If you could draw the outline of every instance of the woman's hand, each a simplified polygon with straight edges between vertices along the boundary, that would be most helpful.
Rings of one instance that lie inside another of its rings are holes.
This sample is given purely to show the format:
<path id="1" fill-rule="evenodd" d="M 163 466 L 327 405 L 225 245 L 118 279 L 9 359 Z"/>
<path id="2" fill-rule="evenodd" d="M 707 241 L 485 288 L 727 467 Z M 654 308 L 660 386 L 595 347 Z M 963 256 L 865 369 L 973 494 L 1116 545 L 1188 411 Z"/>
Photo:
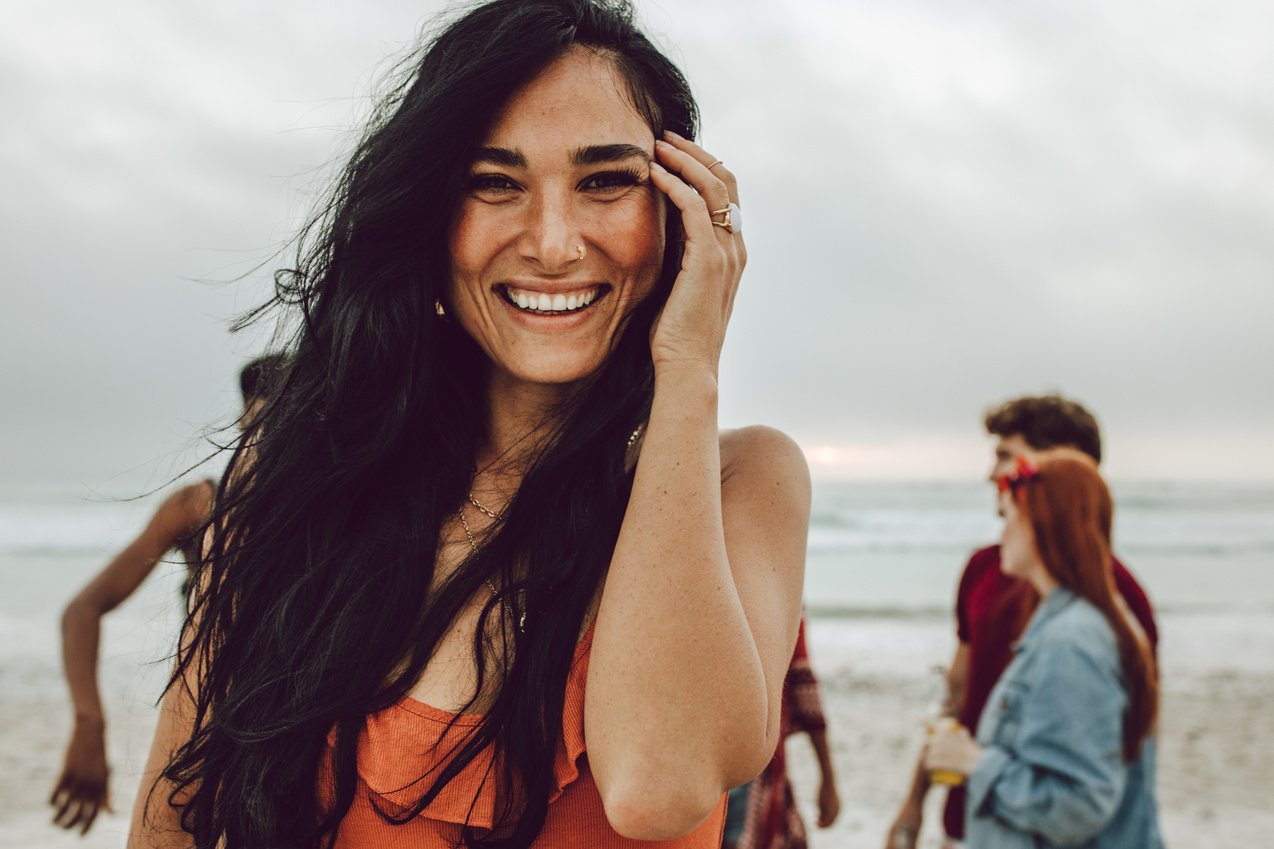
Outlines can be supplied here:
<path id="1" fill-rule="evenodd" d="M 663 140 L 656 142 L 656 161 L 651 164 L 651 180 L 681 212 L 685 241 L 680 270 L 663 311 L 651 331 L 651 349 L 655 367 L 686 362 L 708 364 L 715 373 L 746 256 L 741 227 L 733 232 L 719 225 L 727 222 L 729 204 L 739 204 L 736 179 L 716 158 L 697 145 L 669 131 Z"/>
<path id="2" fill-rule="evenodd" d="M 82 834 L 87 833 L 101 809 L 110 811 L 108 778 L 109 772 L 105 749 L 104 728 L 99 724 L 95 726 L 77 721 L 67 751 L 63 769 L 50 799 L 50 804 L 56 808 L 53 822 L 67 830 L 79 826 Z"/>
<path id="3" fill-rule="evenodd" d="M 972 772 L 982 755 L 982 747 L 974 740 L 964 726 L 954 722 L 946 722 L 938 724 L 928 742 L 924 756 L 924 766 L 929 771 L 946 771 L 955 772 L 966 776 Z"/>

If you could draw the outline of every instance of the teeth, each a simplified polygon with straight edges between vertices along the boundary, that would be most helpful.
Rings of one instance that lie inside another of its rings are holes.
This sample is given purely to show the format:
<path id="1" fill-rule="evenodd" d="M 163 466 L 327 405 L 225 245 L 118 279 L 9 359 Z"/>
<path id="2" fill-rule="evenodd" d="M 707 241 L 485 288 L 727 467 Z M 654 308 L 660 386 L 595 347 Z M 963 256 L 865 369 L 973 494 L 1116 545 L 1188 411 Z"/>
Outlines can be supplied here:
<path id="1" fill-rule="evenodd" d="M 599 287 L 593 287 L 583 292 L 567 295 L 561 294 L 553 295 L 517 290 L 510 287 L 506 291 L 506 297 L 519 308 L 542 313 L 555 312 L 567 312 L 582 308 L 592 303 L 598 295 Z"/>

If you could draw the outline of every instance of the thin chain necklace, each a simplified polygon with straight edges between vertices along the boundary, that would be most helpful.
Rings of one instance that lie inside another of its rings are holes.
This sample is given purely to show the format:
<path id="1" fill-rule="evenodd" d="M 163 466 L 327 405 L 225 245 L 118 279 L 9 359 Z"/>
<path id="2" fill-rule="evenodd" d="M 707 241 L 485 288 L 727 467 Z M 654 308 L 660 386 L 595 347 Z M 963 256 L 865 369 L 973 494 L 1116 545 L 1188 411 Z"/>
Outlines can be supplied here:
<path id="1" fill-rule="evenodd" d="M 494 520 L 498 520 L 502 517 L 502 513 L 497 513 L 482 505 L 470 491 L 468 495 L 468 499 L 471 504 L 480 511 Z"/>
<path id="2" fill-rule="evenodd" d="M 479 548 L 475 536 L 464 514 L 463 504 L 457 510 L 457 514 L 470 546 L 472 552 L 477 555 Z M 470 490 L 467 495 L 469 503 L 481 512 L 495 521 L 501 520 L 503 512 L 498 513 L 484 506 Z M 484 582 L 494 598 L 499 598 L 506 613 L 512 616 L 514 612 L 507 600 L 501 597 L 497 588 L 488 577 Z M 626 444 L 626 449 L 631 450 L 641 436 L 645 425 L 643 423 L 638 425 L 630 435 Z M 525 630 L 526 614 L 523 610 L 518 621 L 519 631 Z"/>
<path id="3" fill-rule="evenodd" d="M 457 515 L 461 523 L 467 539 L 473 553 L 477 555 L 479 548 L 475 536 L 464 515 L 462 505 L 457 511 Z M 498 598 L 505 612 L 512 618 L 514 612 L 507 599 L 501 597 L 497 588 L 490 579 L 486 577 L 484 581 L 493 598 Z M 518 618 L 518 625 L 519 631 L 525 631 L 526 614 L 524 610 Z M 487 512 L 483 507 L 483 512 Z"/>

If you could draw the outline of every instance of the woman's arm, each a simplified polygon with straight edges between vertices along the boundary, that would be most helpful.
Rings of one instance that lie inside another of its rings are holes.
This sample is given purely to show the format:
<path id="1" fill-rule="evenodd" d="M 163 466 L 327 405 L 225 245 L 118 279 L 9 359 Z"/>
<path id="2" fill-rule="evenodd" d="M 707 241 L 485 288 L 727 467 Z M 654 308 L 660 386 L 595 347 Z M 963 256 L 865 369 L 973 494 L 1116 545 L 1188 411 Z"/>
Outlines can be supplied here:
<path id="1" fill-rule="evenodd" d="M 741 235 L 714 225 L 710 212 L 722 210 L 738 197 L 732 176 L 700 147 L 672 135 L 658 143 L 649 176 L 681 213 L 686 242 L 679 275 L 650 339 L 655 371 L 654 398 L 632 492 L 602 596 L 591 655 L 585 717 L 590 764 L 612 826 L 622 834 L 641 839 L 670 838 L 690 831 L 710 813 L 726 789 L 752 779 L 770 760 L 779 739 L 782 685 L 797 633 L 810 499 L 808 473 L 801 451 L 777 431 L 755 428 L 720 436 L 717 419 L 717 363 L 746 254 Z"/>
<path id="2" fill-rule="evenodd" d="M 1112 659 L 1100 656 L 1080 641 L 1067 640 L 1041 644 L 1038 677 L 1021 710 L 1021 725 L 1011 750 L 993 745 L 987 747 L 969 777 L 969 811 L 975 816 L 994 816 L 1019 831 L 1038 834 L 1059 845 L 1079 845 L 1100 832 L 1118 807 L 1126 777 L 1126 765 L 1122 759 L 1122 727 L 1127 698 Z"/>
<path id="3" fill-rule="evenodd" d="M 109 808 L 108 766 L 105 743 L 105 720 L 97 679 L 101 618 L 130 596 L 154 568 L 164 553 L 175 547 L 204 521 L 210 506 L 205 484 L 197 484 L 179 489 L 162 503 L 144 530 L 70 601 L 61 619 L 63 665 L 74 710 L 74 725 L 63 767 L 50 801 L 58 809 L 54 821 L 67 828 L 78 826 L 86 833 L 101 807 Z"/>
<path id="4" fill-rule="evenodd" d="M 193 725 L 194 709 L 191 691 L 183 681 L 170 687 L 161 704 L 159 719 L 134 806 L 126 849 L 188 849 L 193 845 L 192 836 L 182 830 L 179 822 L 180 812 L 169 803 L 172 785 L 160 777 L 173 752 L 190 738 Z"/>

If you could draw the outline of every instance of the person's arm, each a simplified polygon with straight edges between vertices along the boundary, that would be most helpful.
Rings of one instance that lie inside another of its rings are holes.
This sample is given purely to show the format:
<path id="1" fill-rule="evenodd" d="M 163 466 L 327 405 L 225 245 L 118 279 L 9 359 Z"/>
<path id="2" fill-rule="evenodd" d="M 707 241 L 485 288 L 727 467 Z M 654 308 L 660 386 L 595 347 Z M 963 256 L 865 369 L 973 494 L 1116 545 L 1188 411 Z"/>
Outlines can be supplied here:
<path id="1" fill-rule="evenodd" d="M 717 421 L 717 362 L 744 257 L 741 238 L 713 225 L 707 211 L 725 206 L 724 167 L 706 168 L 712 157 L 684 141 L 676 152 L 662 146 L 657 153 L 669 170 L 652 164 L 651 179 L 682 210 L 687 242 L 679 276 L 650 341 L 655 368 L 654 398 L 628 506 L 603 591 L 594 634 L 586 695 L 585 726 L 590 764 L 611 826 L 627 837 L 650 840 L 675 838 L 697 827 L 729 789 L 750 780 L 770 761 L 779 740 L 782 686 L 797 634 L 810 498 L 808 471 L 798 446 L 774 430 L 752 428 L 720 436 Z"/>
<path id="2" fill-rule="evenodd" d="M 144 530 L 72 599 L 63 612 L 61 623 L 63 664 L 74 712 L 74 725 L 61 772 L 49 802 L 56 808 L 54 823 L 69 829 L 78 825 L 85 834 L 102 808 L 109 810 L 109 771 L 105 743 L 105 719 L 98 686 L 97 671 L 101 618 L 129 597 L 152 571 L 164 553 L 178 545 L 204 521 L 209 505 L 206 484 L 196 484 L 177 491 L 162 503 Z"/>
<path id="3" fill-rule="evenodd" d="M 820 775 L 820 783 L 818 793 L 818 803 L 819 813 L 817 822 L 818 828 L 828 828 L 836 821 L 840 811 L 840 801 L 836 784 L 835 773 L 825 728 L 808 731 L 808 735 L 819 765 Z"/>
<path id="4" fill-rule="evenodd" d="M 1122 758 L 1122 729 L 1127 700 L 1119 677 L 1118 656 L 1103 656 L 1081 641 L 1066 639 L 1039 646 L 1039 668 L 1031 688 L 1018 708 L 1021 722 L 1011 749 L 992 744 L 979 749 L 962 728 L 949 733 L 967 738 L 946 747 L 949 752 L 977 753 L 967 768 L 954 762 L 960 755 L 944 764 L 931 759 L 931 768 L 951 768 L 968 772 L 968 803 L 971 816 L 993 816 L 1018 831 L 1038 834 L 1056 845 L 1081 845 L 1099 833 L 1115 812 L 1126 780 L 1126 765 Z"/>
<path id="5" fill-rule="evenodd" d="M 924 767 L 923 753 L 918 759 L 907 795 L 887 834 L 885 849 L 915 849 L 922 825 L 924 801 L 930 786 L 928 770 Z M 960 641 L 946 676 L 947 684 L 947 694 L 943 708 L 944 715 L 958 716 L 966 692 L 969 666 L 969 643 Z"/>

